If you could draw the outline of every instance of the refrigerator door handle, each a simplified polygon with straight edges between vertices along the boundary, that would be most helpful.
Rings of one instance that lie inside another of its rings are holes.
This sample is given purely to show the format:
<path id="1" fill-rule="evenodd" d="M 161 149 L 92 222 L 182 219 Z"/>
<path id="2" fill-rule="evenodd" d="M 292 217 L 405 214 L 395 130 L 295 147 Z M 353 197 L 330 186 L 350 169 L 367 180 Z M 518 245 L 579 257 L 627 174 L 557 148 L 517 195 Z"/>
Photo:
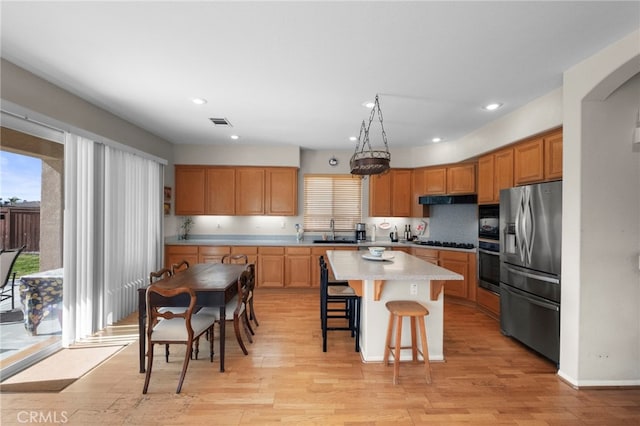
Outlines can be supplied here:
<path id="1" fill-rule="evenodd" d="M 510 272 L 515 274 L 518 275 L 530 278 L 555 284 L 559 284 L 560 280 L 559 279 L 538 275 L 531 273 L 518 270 L 507 266 L 506 269 Z"/>
<path id="2" fill-rule="evenodd" d="M 515 231 L 517 249 L 519 253 L 520 261 L 525 265 L 529 265 L 531 262 L 535 230 L 535 226 L 531 202 L 531 195 L 529 187 L 523 187 L 521 193 L 520 199 L 518 204 L 516 216 Z"/>
<path id="3" fill-rule="evenodd" d="M 554 304 L 548 303 L 528 297 L 520 292 L 516 290 L 510 289 L 505 286 L 501 286 L 501 289 L 510 293 L 514 296 L 524 299 L 529 303 L 539 306 L 543 308 L 552 310 L 559 311 L 559 306 Z"/>

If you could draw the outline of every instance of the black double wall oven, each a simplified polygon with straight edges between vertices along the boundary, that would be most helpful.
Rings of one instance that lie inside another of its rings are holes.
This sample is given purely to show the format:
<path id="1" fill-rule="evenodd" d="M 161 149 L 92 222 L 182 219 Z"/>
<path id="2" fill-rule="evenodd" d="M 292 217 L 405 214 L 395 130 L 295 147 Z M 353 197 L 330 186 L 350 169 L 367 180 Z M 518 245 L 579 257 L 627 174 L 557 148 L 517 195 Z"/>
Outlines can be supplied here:
<path id="1" fill-rule="evenodd" d="M 479 267 L 478 277 L 479 279 L 479 286 L 496 294 L 500 294 L 500 266 L 499 225 L 499 205 L 479 205 L 479 236 L 480 238 L 478 251 Z"/>

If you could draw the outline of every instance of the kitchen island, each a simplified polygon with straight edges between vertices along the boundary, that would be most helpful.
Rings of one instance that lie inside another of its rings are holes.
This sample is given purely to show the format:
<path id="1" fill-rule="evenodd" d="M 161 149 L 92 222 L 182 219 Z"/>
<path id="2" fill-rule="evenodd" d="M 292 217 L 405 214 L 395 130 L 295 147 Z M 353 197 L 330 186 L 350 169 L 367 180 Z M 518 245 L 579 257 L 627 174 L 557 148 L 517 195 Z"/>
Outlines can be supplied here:
<path id="1" fill-rule="evenodd" d="M 369 252 L 359 251 L 347 251 L 327 250 L 328 261 L 337 280 L 348 280 L 350 284 L 362 298 L 361 307 L 360 341 L 361 355 L 364 362 L 379 362 L 383 360 L 386 332 L 389 314 L 384 304 L 390 300 L 415 300 L 426 306 L 430 313 L 426 318 L 427 336 L 429 348 L 429 360 L 434 361 L 444 361 L 443 346 L 444 297 L 440 280 L 462 280 L 464 276 L 400 251 L 386 251 L 384 255 L 385 260 L 369 260 L 362 257 Z M 410 345 L 409 321 L 403 323 L 403 346 Z M 410 351 L 403 351 L 401 359 L 411 359 Z"/>

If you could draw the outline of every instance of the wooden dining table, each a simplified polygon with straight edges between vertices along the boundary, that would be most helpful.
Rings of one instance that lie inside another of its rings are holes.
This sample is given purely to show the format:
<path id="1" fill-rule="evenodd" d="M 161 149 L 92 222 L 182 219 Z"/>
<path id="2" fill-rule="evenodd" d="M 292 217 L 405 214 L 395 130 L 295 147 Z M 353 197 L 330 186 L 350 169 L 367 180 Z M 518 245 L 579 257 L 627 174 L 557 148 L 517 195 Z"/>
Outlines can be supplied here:
<path id="1" fill-rule="evenodd" d="M 196 305 L 202 307 L 219 307 L 220 318 L 226 318 L 226 305 L 234 296 L 237 292 L 237 282 L 238 278 L 247 265 L 242 264 L 203 263 L 194 265 L 185 270 L 170 277 L 159 280 L 153 284 L 166 288 L 188 287 L 193 289 L 196 294 Z M 138 289 L 139 306 L 138 310 L 139 328 L 139 353 L 140 373 L 145 373 L 146 337 L 146 287 Z M 225 341 L 225 321 L 219 321 L 219 347 L 220 371 L 224 373 Z M 187 306 L 174 302 L 173 306 Z"/>

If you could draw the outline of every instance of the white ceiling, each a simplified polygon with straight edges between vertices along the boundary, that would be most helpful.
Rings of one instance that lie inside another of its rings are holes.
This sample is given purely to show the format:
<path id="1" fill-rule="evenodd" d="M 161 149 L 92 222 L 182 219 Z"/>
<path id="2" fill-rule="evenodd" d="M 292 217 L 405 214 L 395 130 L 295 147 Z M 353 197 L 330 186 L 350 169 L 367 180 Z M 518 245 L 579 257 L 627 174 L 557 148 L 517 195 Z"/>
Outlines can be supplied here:
<path id="1" fill-rule="evenodd" d="M 362 122 L 371 112 L 361 104 L 379 94 L 389 146 L 422 146 L 438 135 L 451 142 L 562 85 L 562 72 L 640 27 L 640 2 L 308 2 L 53 2 L 1 2 L 1 53 L 4 58 L 77 95 L 173 143 L 271 145 L 290 144 L 312 149 L 354 149 L 348 136 L 357 136 Z M 233 128 L 213 127 L 209 117 L 227 117 Z M 490 101 L 504 102 L 503 108 L 491 113 L 479 108 Z M 372 145 L 380 144 L 379 125 L 372 125 Z M 207 98 L 208 103 L 198 107 L 189 100 L 195 97 Z M 231 133 L 241 136 L 237 142 L 230 139 Z"/>

